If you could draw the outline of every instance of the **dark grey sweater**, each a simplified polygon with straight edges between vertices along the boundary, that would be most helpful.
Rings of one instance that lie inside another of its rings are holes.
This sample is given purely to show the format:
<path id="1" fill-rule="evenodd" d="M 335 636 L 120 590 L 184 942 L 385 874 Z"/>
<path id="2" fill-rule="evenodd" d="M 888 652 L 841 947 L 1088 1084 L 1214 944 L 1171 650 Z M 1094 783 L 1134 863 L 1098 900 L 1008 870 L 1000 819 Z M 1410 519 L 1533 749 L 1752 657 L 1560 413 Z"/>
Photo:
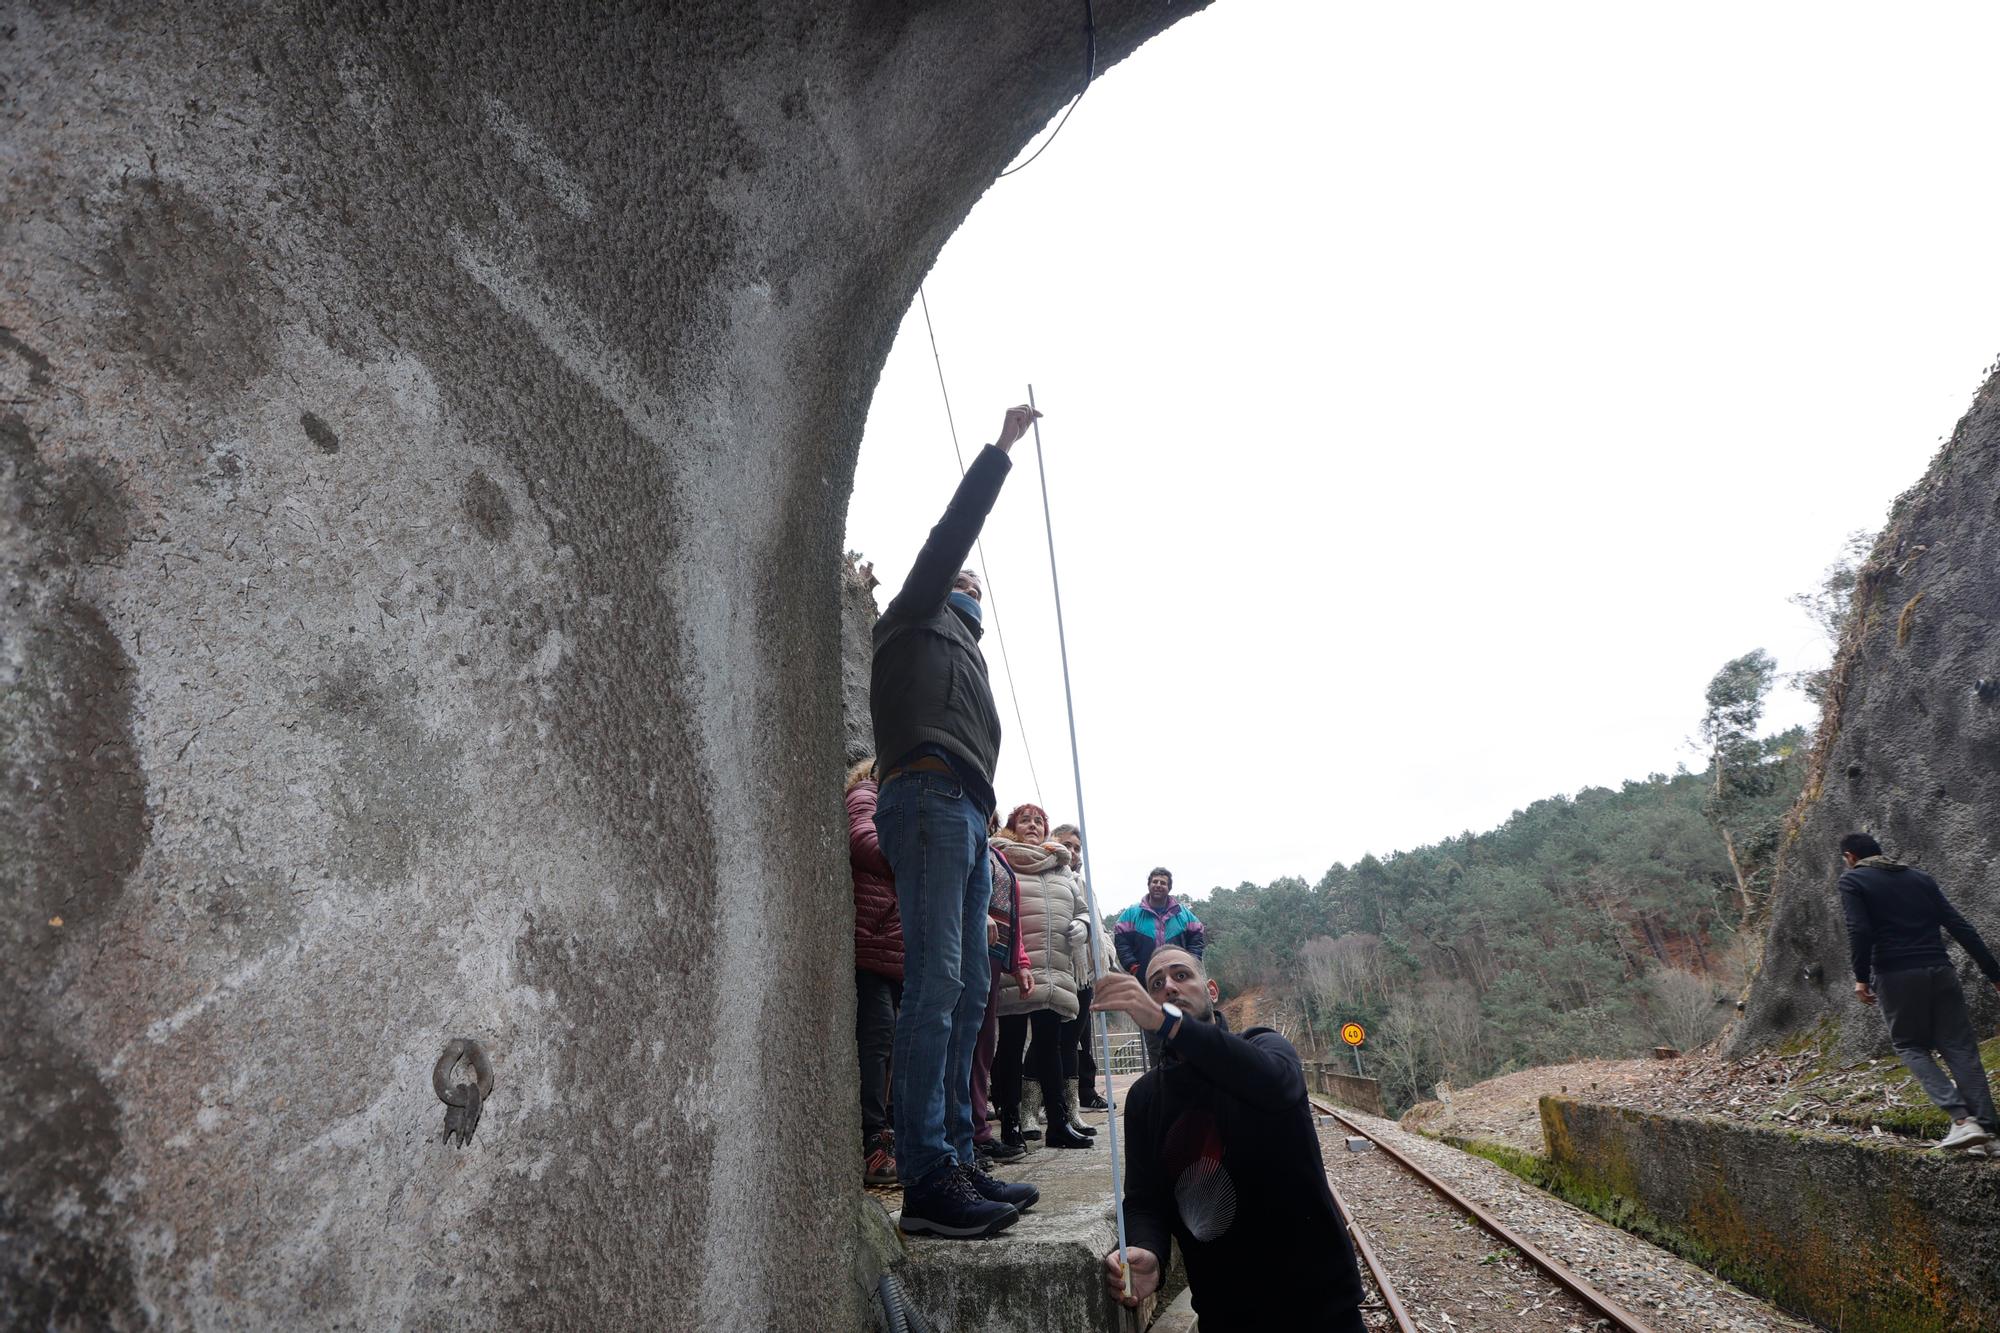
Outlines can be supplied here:
<path id="1" fill-rule="evenodd" d="M 1989 979 L 2000 981 L 2000 964 L 1975 928 L 1947 901 L 1936 881 L 1925 872 L 1879 857 L 1869 857 L 1844 873 L 1838 883 L 1849 939 L 1852 967 L 1857 981 L 1868 982 L 1871 972 L 1880 973 L 1950 965 L 1940 928 L 1951 933 Z"/>

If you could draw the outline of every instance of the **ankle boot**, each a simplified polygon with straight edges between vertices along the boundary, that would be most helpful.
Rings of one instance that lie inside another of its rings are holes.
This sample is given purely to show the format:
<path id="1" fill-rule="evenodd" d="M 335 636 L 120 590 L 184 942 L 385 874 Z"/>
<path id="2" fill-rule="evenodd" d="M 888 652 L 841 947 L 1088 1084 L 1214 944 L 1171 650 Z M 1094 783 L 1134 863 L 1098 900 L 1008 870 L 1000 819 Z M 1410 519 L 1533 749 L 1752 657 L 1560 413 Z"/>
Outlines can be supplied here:
<path id="1" fill-rule="evenodd" d="M 1041 1106 L 1042 1100 L 1041 1091 L 1038 1083 L 1029 1082 L 1024 1084 L 1019 1111 L 1022 1133 L 1027 1139 L 1038 1140 L 1042 1138 Z"/>
<path id="2" fill-rule="evenodd" d="M 1067 1080 L 1065 1088 L 1065 1102 L 1068 1123 L 1074 1130 L 1088 1137 L 1095 1138 L 1096 1128 L 1083 1121 L 1079 1104 L 1078 1083 L 1075 1078 Z"/>
<path id="3" fill-rule="evenodd" d="M 1017 1154 L 1026 1152 L 1026 1146 L 1022 1131 L 1018 1110 L 1002 1109 L 1000 1142 L 1016 1150 Z"/>
<path id="4" fill-rule="evenodd" d="M 1046 1102 L 1047 1125 L 1044 1140 L 1045 1147 L 1061 1149 L 1084 1149 L 1096 1146 L 1094 1138 L 1078 1132 L 1068 1119 L 1066 1107 L 1061 1099 Z"/>

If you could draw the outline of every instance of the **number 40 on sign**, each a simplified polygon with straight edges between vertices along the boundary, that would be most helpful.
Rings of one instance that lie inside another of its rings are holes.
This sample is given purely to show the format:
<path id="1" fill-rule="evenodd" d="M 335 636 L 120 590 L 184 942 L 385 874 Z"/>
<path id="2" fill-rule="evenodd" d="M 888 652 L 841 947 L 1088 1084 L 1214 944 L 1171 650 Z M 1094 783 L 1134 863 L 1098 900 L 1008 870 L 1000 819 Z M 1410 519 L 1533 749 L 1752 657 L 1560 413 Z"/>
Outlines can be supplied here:
<path id="1" fill-rule="evenodd" d="M 1361 1024 L 1354 1022 L 1346 1022 L 1340 1030 L 1341 1039 L 1352 1048 L 1355 1060 L 1357 1075 L 1361 1074 L 1362 1069 L 1359 1051 L 1360 1046 L 1365 1042 L 1366 1033 Z"/>

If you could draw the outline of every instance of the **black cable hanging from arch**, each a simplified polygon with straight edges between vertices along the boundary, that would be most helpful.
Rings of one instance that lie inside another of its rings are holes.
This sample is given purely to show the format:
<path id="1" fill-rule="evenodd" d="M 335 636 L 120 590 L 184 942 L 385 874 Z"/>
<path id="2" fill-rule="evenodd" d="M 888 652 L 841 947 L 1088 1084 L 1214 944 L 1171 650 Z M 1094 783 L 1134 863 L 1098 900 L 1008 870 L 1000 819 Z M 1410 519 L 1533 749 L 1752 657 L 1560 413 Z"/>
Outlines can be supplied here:
<path id="1" fill-rule="evenodd" d="M 1027 160 L 1000 173 L 998 178 L 1003 179 L 1024 169 L 1035 161 L 1056 139 L 1072 113 L 1094 81 L 1095 65 L 1095 36 L 1092 0 L 1084 0 L 1086 24 L 1086 77 L 1082 87 L 1065 110 L 1061 119 L 1048 137 Z"/>

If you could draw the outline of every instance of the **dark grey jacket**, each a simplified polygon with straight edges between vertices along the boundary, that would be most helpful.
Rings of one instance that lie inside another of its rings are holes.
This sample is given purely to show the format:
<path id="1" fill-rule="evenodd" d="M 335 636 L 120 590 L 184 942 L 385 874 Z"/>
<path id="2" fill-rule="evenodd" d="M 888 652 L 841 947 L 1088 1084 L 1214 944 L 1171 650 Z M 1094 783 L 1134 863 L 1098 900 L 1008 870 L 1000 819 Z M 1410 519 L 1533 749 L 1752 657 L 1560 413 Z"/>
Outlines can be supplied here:
<path id="1" fill-rule="evenodd" d="M 949 606 L 947 599 L 958 571 L 963 568 L 1011 466 L 1008 455 L 989 445 L 980 452 L 918 555 L 902 587 L 874 628 L 870 702 L 878 765 L 885 771 L 924 745 L 938 745 L 979 780 L 971 793 L 990 810 L 992 780 L 1002 733 L 976 628 L 969 627 Z"/>
<path id="2" fill-rule="evenodd" d="M 1880 857 L 1868 857 L 1841 875 L 1838 882 L 1848 931 L 1852 967 L 1857 981 L 1869 981 L 1871 964 L 1876 974 L 1950 964 L 1940 933 L 1940 927 L 1955 937 L 1989 979 L 2000 980 L 2000 964 L 1974 927 L 1948 902 L 1935 880 L 1923 871 Z"/>

